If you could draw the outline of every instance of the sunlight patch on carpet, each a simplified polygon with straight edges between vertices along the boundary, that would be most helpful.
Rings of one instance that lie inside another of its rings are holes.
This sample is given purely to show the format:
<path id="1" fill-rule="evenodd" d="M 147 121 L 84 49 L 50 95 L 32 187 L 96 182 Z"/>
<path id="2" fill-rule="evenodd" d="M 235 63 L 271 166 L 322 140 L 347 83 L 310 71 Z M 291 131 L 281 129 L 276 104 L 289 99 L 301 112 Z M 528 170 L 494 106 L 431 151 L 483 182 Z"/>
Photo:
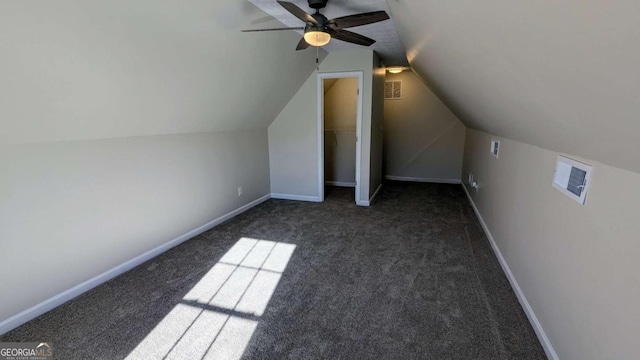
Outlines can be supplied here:
<path id="1" fill-rule="evenodd" d="M 162 320 L 126 358 L 129 359 L 239 359 L 243 354 L 268 304 L 297 245 L 278 242 L 245 238 L 241 238 L 207 273 Z"/>

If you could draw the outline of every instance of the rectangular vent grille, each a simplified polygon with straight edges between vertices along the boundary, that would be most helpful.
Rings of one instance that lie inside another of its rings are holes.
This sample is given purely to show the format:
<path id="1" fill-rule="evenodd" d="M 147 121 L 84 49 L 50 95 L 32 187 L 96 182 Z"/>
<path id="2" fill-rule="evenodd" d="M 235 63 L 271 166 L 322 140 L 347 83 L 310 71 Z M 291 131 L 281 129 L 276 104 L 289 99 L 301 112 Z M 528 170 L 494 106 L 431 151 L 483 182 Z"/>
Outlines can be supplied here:
<path id="1" fill-rule="evenodd" d="M 498 140 L 492 140 L 491 143 L 491 152 L 497 159 L 499 155 L 500 145 L 500 141 Z"/>
<path id="2" fill-rule="evenodd" d="M 385 84 L 385 93 L 384 98 L 387 99 L 400 99 L 402 96 L 402 82 L 400 81 L 386 81 Z"/>
<path id="3" fill-rule="evenodd" d="M 581 196 L 585 183 L 587 172 L 583 170 L 579 169 L 575 167 L 572 167 L 567 188 L 567 190 L 576 195 Z"/>
<path id="4" fill-rule="evenodd" d="M 586 198 L 586 193 L 588 188 L 590 176 L 592 171 L 592 167 L 587 165 L 565 157 L 559 156 L 557 162 L 553 182 L 553 187 L 579 203 L 584 205 Z"/>

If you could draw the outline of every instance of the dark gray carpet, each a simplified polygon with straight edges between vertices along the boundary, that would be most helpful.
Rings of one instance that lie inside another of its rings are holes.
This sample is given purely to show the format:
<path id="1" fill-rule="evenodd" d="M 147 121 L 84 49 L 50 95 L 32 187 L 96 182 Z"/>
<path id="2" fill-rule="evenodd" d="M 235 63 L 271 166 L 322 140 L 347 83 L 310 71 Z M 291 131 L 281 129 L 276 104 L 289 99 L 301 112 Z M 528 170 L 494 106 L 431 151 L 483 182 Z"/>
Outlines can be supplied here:
<path id="1" fill-rule="evenodd" d="M 385 185 L 376 203 L 370 209 L 354 206 L 352 189 L 328 188 L 326 201 L 320 204 L 279 200 L 271 200 L 193 239 L 54 310 L 0 337 L 0 341 L 51 341 L 57 359 L 121 359 L 128 356 L 176 306 L 195 307 L 202 314 L 232 315 L 243 321 L 257 322 L 241 352 L 246 359 L 410 359 L 545 359 L 544 353 L 491 249 L 460 186 L 390 182 Z M 183 298 L 241 237 L 296 244 L 296 248 L 263 314 L 257 315 L 206 304 L 190 304 Z M 223 341 L 216 330 L 190 324 L 190 334 L 180 338 L 187 346 L 184 353 L 174 352 L 168 357 L 193 358 L 200 338 Z M 231 342 L 238 337 L 231 331 Z"/>

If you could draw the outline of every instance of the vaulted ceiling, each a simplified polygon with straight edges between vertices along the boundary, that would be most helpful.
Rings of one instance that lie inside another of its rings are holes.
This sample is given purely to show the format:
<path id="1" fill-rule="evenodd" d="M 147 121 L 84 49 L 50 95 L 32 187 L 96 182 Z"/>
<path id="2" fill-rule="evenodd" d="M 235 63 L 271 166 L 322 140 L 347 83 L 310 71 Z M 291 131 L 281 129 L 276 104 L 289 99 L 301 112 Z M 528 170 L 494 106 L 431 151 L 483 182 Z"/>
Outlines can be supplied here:
<path id="1" fill-rule="evenodd" d="M 606 163 L 640 173 L 640 4 L 637 0 L 533 1 L 490 0 L 481 1 L 387 0 L 400 38 L 412 67 L 468 126 L 541 147 Z"/>
<path id="2" fill-rule="evenodd" d="M 401 64 L 405 54 L 412 68 L 468 127 L 571 155 L 598 161 L 640 173 L 640 45 L 640 3 L 636 0 L 598 1 L 533 1 L 487 0 L 483 1 L 399 0 L 329 0 L 329 4 L 323 12 L 332 17 L 379 9 L 389 9 L 392 21 L 364 26 L 355 30 L 380 41 L 372 47 L 390 64 L 396 62 Z M 299 21 L 285 11 L 273 0 L 249 0 L 287 26 L 299 26 Z M 324 48 L 328 51 L 341 51 L 360 47 L 335 41 Z M 306 10 L 306 0 L 290 0 Z"/>
<path id="3" fill-rule="evenodd" d="M 300 39 L 296 33 L 280 32 L 268 37 L 257 37 L 239 31 L 258 23 L 268 26 L 279 25 L 275 20 L 245 0 L 224 1 L 210 0 L 118 0 L 104 1 L 59 0 L 55 1 L 0 1 L 0 144 L 8 144 L 155 135 L 267 127 L 315 69 L 316 52 L 296 52 L 290 47 Z"/>
<path id="4" fill-rule="evenodd" d="M 91 2 L 76 0 L 61 0 L 54 2 L 5 2 L 0 5 L 0 126 L 0 144 L 221 130 L 267 126 L 314 70 L 315 50 L 294 51 L 299 34 L 292 32 L 261 34 L 239 32 L 244 28 L 278 26 L 278 22 L 246 1 L 158 0 Z M 637 0 L 531 1 L 491 0 L 479 1 L 399 0 L 361 0 L 331 0 L 325 14 L 330 17 L 388 8 L 393 21 L 353 29 L 379 40 L 380 52 L 400 49 L 413 68 L 467 126 L 526 143 L 640 172 L 640 4 Z M 336 42 L 325 50 L 340 51 L 342 45 Z M 276 3 L 271 0 L 250 0 L 255 3 Z"/>

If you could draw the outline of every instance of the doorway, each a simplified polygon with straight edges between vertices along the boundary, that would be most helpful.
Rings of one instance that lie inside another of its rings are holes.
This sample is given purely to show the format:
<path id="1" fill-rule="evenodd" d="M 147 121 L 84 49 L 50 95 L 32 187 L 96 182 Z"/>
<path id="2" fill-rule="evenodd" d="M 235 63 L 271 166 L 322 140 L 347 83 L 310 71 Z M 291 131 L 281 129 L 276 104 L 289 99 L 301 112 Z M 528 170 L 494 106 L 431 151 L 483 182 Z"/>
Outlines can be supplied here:
<path id="1" fill-rule="evenodd" d="M 333 197 L 349 197 L 357 204 L 360 198 L 360 181 L 362 106 L 362 72 L 349 72 L 347 73 L 326 73 L 318 75 L 319 113 L 319 162 L 321 166 L 319 179 L 321 200 L 324 201 L 327 192 Z"/>

